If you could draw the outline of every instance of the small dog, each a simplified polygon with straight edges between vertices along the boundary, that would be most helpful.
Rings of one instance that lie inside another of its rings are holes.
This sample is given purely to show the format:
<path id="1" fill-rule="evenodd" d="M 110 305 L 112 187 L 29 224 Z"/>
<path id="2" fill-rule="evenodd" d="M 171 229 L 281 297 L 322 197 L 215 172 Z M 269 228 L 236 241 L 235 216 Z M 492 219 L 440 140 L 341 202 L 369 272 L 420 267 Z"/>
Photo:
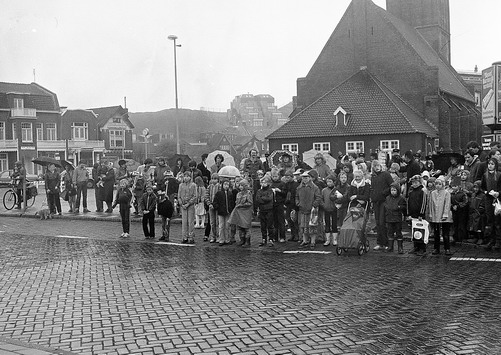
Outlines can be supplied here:
<path id="1" fill-rule="evenodd" d="M 35 213 L 35 216 L 39 216 L 40 218 L 40 220 L 50 219 L 54 219 L 53 218 L 52 214 L 51 214 L 49 209 L 41 209 Z"/>

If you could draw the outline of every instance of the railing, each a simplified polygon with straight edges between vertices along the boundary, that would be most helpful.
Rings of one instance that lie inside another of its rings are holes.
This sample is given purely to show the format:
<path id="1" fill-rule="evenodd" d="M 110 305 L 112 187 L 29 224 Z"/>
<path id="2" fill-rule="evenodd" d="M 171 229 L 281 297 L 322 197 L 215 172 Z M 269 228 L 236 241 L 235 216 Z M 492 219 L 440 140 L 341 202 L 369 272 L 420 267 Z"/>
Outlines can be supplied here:
<path id="1" fill-rule="evenodd" d="M 37 143 L 37 149 L 40 150 L 65 150 L 66 146 L 64 140 L 38 140 Z"/>
<path id="2" fill-rule="evenodd" d="M 71 148 L 85 148 L 104 149 L 105 145 L 103 140 L 69 140 L 68 143 L 68 147 Z"/>
<path id="3" fill-rule="evenodd" d="M 0 149 L 4 150 L 6 149 L 10 149 L 17 150 L 18 146 L 18 140 L 16 139 L 12 140 L 0 140 Z"/>
<path id="4" fill-rule="evenodd" d="M 11 117 L 15 118 L 16 117 L 27 117 L 36 118 L 36 109 L 30 108 L 13 108 L 15 109 L 11 109 Z"/>

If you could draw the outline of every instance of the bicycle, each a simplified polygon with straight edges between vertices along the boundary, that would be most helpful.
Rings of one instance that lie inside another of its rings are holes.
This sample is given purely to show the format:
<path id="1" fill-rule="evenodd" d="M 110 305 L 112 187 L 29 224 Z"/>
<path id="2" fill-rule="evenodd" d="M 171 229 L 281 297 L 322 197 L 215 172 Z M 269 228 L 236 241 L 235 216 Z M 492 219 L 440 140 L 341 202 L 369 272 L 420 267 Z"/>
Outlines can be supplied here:
<path id="1" fill-rule="evenodd" d="M 17 192 L 17 188 L 15 184 L 11 182 L 9 189 L 4 193 L 3 200 L 3 204 L 6 210 L 11 210 L 17 205 L 18 199 Z M 29 183 L 29 181 L 26 181 L 27 185 L 26 188 L 27 202 L 26 207 L 30 207 L 34 205 L 36 196 L 38 194 L 37 187 L 33 183 Z"/>

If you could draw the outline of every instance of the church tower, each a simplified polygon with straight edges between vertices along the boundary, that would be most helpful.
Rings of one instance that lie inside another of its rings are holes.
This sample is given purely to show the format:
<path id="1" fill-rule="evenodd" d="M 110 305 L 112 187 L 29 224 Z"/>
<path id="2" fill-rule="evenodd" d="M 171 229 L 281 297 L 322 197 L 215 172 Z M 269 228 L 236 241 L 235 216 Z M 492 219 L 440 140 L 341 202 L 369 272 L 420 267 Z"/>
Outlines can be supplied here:
<path id="1" fill-rule="evenodd" d="M 450 23 L 449 0 L 386 0 L 386 8 L 388 12 L 405 22 L 414 28 L 420 33 L 443 60 L 450 64 Z"/>

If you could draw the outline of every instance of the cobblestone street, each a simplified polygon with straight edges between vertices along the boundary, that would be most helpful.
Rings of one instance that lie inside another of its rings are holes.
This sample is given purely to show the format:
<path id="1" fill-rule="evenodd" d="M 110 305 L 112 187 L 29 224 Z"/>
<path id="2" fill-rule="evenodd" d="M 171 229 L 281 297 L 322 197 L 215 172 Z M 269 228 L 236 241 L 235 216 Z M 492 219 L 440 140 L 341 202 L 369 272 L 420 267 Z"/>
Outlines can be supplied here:
<path id="1" fill-rule="evenodd" d="M 499 288 L 500 254 L 488 253 L 469 247 L 457 247 L 452 258 L 377 253 L 372 251 L 360 258 L 354 251 L 337 256 L 332 247 L 317 246 L 316 251 L 331 254 L 290 254 L 283 251 L 299 251 L 296 243 L 281 244 L 273 248 L 257 248 L 257 228 L 254 232 L 253 248 L 245 249 L 234 245 L 222 247 L 201 242 L 202 231 L 198 231 L 195 247 L 164 244 L 143 240 L 139 222 L 132 224 L 132 239 L 119 240 L 120 224 L 111 222 L 56 220 L 42 221 L 31 218 L 1 218 L 0 229 L 0 288 L 0 336 L 22 342 L 80 354 L 152 354 L 177 353 L 320 354 L 324 353 L 393 354 L 492 354 L 501 352 L 501 344 L 497 336 L 500 330 L 501 292 Z M 180 225 L 173 225 L 173 241 L 180 242 Z"/>

